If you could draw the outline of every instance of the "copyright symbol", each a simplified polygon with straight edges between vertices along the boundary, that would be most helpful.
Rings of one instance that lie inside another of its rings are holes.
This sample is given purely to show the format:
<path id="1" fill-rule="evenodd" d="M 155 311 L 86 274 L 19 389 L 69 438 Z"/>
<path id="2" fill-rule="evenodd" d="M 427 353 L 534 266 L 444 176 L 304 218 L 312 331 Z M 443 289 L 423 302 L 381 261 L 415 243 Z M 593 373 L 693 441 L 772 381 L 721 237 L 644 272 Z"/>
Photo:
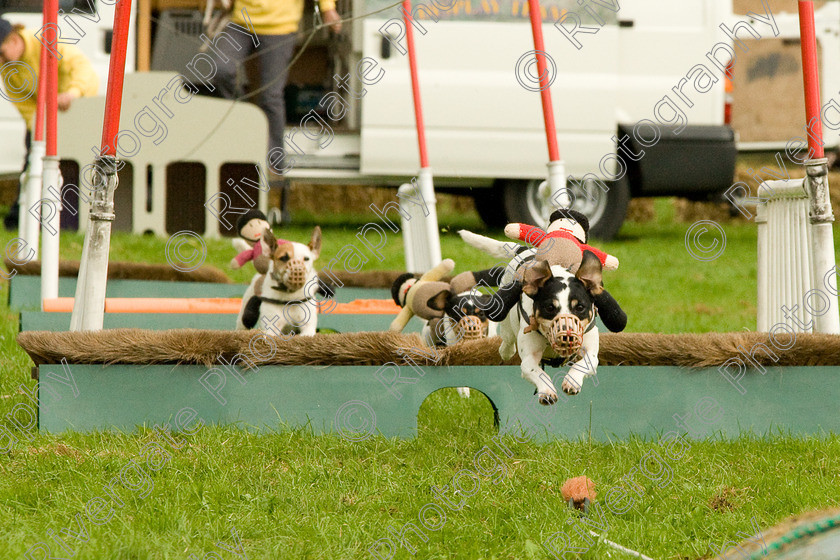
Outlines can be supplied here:
<path id="1" fill-rule="evenodd" d="M 34 95 L 37 90 L 37 75 L 33 68 L 28 64 L 22 61 L 9 61 L 0 68 L 0 75 L 2 75 L 3 84 L 3 90 L 0 90 L 0 96 L 13 103 L 25 101 Z M 20 77 L 15 79 L 16 75 Z"/>
<path id="2" fill-rule="evenodd" d="M 696 222 L 690 226 L 686 233 L 685 240 L 685 246 L 690 255 L 696 259 L 702 261 L 711 261 L 716 259 L 724 252 L 726 245 L 726 236 L 722 227 L 714 221 L 706 220 L 702 220 Z M 707 233 L 709 234 L 705 242 L 702 238 Z"/>
<path id="3" fill-rule="evenodd" d="M 352 400 L 346 402 L 340 406 L 335 415 L 335 425 L 343 438 L 353 442 L 359 442 L 369 438 L 373 433 L 376 427 L 376 415 L 372 407 L 364 401 Z"/>
<path id="4" fill-rule="evenodd" d="M 173 234 L 168 240 L 165 249 L 166 261 L 175 269 L 182 272 L 189 272 L 198 269 L 204 262 L 207 256 L 207 247 L 201 236 L 194 232 L 186 230 Z M 188 249 L 189 253 L 184 255 Z"/>
<path id="5" fill-rule="evenodd" d="M 533 92 L 541 91 L 550 87 L 556 78 L 557 72 L 557 67 L 555 61 L 547 52 L 539 50 L 531 50 L 523 54 L 517 61 L 515 67 L 515 76 L 518 83 L 527 90 Z M 538 73 L 537 58 L 542 56 L 545 61 L 545 70 L 543 74 Z"/>

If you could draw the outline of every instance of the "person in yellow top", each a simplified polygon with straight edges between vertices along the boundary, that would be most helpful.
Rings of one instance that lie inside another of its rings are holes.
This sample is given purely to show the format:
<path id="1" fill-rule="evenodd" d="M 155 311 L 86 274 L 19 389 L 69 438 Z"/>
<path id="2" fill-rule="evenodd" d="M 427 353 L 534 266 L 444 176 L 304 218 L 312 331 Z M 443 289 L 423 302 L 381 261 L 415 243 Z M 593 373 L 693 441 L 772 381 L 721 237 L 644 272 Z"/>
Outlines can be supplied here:
<path id="1" fill-rule="evenodd" d="M 251 91 L 260 90 L 255 100 L 267 116 L 269 127 L 269 169 L 273 177 L 281 176 L 286 171 L 283 139 L 286 116 L 284 93 L 289 63 L 296 44 L 296 36 L 303 13 L 304 0 L 234 0 L 230 23 L 214 39 L 214 50 L 218 49 L 217 70 L 213 83 L 221 97 L 232 99 L 237 97 L 237 73 L 246 58 L 256 53 L 260 83 L 251 84 Z M 338 34 L 341 29 L 341 19 L 335 8 L 335 0 L 319 0 L 323 20 Z M 237 28 L 249 30 L 253 35 L 237 32 Z M 284 192 L 284 202 L 287 197 Z"/>
<path id="2" fill-rule="evenodd" d="M 40 66 L 41 44 L 32 32 L 25 29 L 20 25 L 13 25 L 4 18 L 0 19 L 0 78 L 6 90 L 5 98 L 12 100 L 28 126 L 25 140 L 27 155 L 23 169 L 26 170 L 28 163 L 28 154 L 35 117 L 37 100 L 37 78 Z M 59 44 L 58 51 L 61 56 L 58 62 L 58 109 L 67 110 L 75 99 L 82 96 L 92 96 L 98 93 L 99 79 L 90 62 L 79 49 L 71 45 Z M 3 222 L 7 230 L 16 230 L 18 223 L 18 203 L 17 199 Z"/>

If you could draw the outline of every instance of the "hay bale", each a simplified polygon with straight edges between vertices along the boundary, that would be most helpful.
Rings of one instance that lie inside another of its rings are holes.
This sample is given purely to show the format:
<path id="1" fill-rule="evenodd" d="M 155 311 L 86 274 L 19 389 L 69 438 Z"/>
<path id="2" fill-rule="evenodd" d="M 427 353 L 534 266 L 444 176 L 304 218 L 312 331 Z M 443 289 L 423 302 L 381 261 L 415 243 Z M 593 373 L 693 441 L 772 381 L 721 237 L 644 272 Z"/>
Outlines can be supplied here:
<path id="1" fill-rule="evenodd" d="M 744 223 L 748 222 L 740 213 L 736 211 L 734 217 L 731 211 L 731 207 L 730 203 L 692 201 L 684 198 L 674 198 L 672 202 L 674 209 L 675 221 L 685 223 L 693 223 L 702 220 L 710 220 L 719 223 L 737 222 Z"/>
<path id="2" fill-rule="evenodd" d="M 497 337 L 465 342 L 449 348 L 430 349 L 424 346 L 417 335 L 386 332 L 348 333 L 289 338 L 267 337 L 259 331 L 220 331 L 185 329 L 154 331 L 138 329 L 114 329 L 102 331 L 66 332 L 33 331 L 20 333 L 16 340 L 36 364 L 58 363 L 65 358 L 69 363 L 90 364 L 193 364 L 211 365 L 228 361 L 238 353 L 252 360 L 257 365 L 382 365 L 390 362 L 408 364 L 406 356 L 418 365 L 499 365 L 503 363 L 498 353 L 501 338 Z M 776 337 L 774 347 L 765 333 L 737 332 L 694 334 L 607 333 L 601 335 L 599 358 L 601 365 L 674 366 L 689 368 L 719 367 L 732 357 L 747 361 L 742 353 L 763 343 L 778 359 L 760 350 L 755 352 L 755 362 L 764 366 L 840 366 L 840 335 L 798 334 L 793 342 L 785 336 Z M 506 364 L 519 363 L 515 358 Z M 789 350 L 778 349 L 790 345 Z"/>
<path id="3" fill-rule="evenodd" d="M 33 331 L 20 333 L 17 338 L 19 344 L 30 356 L 36 364 L 57 363 L 64 359 L 71 364 L 196 364 L 209 366 L 229 361 L 239 354 L 253 361 L 254 365 L 379 365 L 391 362 L 406 364 L 403 353 L 413 348 L 423 348 L 419 336 L 388 332 L 335 334 L 310 337 L 294 336 L 287 340 L 277 337 L 266 337 L 259 331 L 222 331 L 187 329 L 156 331 L 140 329 L 112 329 L 99 331 L 67 332 Z M 415 363 L 430 365 L 435 361 L 414 358 Z"/>
<path id="4" fill-rule="evenodd" d="M 370 215 L 372 220 L 377 217 L 371 213 L 370 205 L 373 204 L 380 208 L 391 202 L 397 201 L 397 188 L 377 186 L 311 184 L 298 181 L 291 181 L 289 209 L 293 212 L 301 210 L 316 216 L 330 216 L 350 213 L 355 214 Z M 461 215 L 476 214 L 471 191 L 465 189 L 460 193 L 436 193 L 437 209 L 439 214 L 451 213 Z M 280 191 L 273 188 L 269 195 L 269 205 L 280 206 Z"/>
<path id="5" fill-rule="evenodd" d="M 210 265 L 204 265 L 195 270 L 186 272 L 178 270 L 169 265 L 145 263 L 123 262 L 117 261 L 108 263 L 108 280 L 128 279 L 137 280 L 148 280 L 182 282 L 198 282 L 232 284 L 232 280 L 221 270 Z M 15 263 L 6 258 L 4 262 L 8 272 L 15 270 L 18 274 L 40 276 L 41 272 L 41 263 L 39 259 L 20 264 Z M 77 277 L 80 266 L 80 261 L 61 260 L 59 264 L 59 277 Z"/>
<path id="6" fill-rule="evenodd" d="M 625 220 L 629 222 L 644 223 L 652 221 L 656 218 L 654 199 L 650 198 L 633 198 L 629 203 Z"/>

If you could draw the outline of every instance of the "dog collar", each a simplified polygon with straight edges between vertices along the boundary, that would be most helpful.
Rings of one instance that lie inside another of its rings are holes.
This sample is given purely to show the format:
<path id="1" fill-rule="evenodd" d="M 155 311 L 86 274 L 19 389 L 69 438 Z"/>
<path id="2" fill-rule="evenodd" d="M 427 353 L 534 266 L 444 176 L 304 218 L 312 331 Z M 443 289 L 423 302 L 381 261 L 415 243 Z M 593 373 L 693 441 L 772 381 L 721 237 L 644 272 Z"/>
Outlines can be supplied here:
<path id="1" fill-rule="evenodd" d="M 277 291 L 286 292 L 290 292 L 292 291 L 288 286 L 281 282 L 278 282 L 278 283 L 270 287 L 273 289 Z M 299 290 L 300 288 L 297 289 Z"/>
<path id="2" fill-rule="evenodd" d="M 398 298 L 403 301 L 403 308 L 407 302 L 406 300 L 408 291 L 417 283 L 417 279 L 408 279 L 400 289 L 398 294 Z"/>

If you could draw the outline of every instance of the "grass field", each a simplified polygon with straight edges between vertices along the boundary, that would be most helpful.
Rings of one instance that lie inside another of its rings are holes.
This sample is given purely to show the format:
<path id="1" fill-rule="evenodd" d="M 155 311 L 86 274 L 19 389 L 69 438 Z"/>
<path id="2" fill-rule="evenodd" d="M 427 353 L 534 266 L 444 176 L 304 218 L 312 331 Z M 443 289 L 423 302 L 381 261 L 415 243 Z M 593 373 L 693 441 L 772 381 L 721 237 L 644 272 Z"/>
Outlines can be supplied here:
<path id="1" fill-rule="evenodd" d="M 36 543 L 49 543 L 54 558 L 134 560 L 207 558 L 326 559 L 378 558 L 368 550 L 375 543 L 426 514 L 428 542 L 408 533 L 415 555 L 401 547 L 393 558 L 540 559 L 553 557 L 544 546 L 560 530 L 585 558 L 629 558 L 598 543 L 588 544 L 566 523 L 574 518 L 559 496 L 565 478 L 585 474 L 598 484 L 599 503 L 610 488 L 636 483 L 625 514 L 603 513 L 607 538 L 657 559 L 715 558 L 722 545 L 800 512 L 837 506 L 840 501 L 840 438 L 798 439 L 782 434 L 752 434 L 735 441 L 689 439 L 678 459 L 667 455 L 658 441 L 520 443 L 509 437 L 496 439 L 490 403 L 479 394 L 465 401 L 450 389 L 432 394 L 420 411 L 419 437 L 409 441 L 374 437 L 356 444 L 336 436 L 313 436 L 306 430 L 264 430 L 257 436 L 232 428 L 205 427 L 172 443 L 148 428 L 133 434 L 96 433 L 43 436 L 15 431 L 7 416 L 0 420 L 19 440 L 0 459 L 0 558 L 49 558 L 37 550 Z M 726 247 L 719 259 L 704 262 L 692 258 L 684 243 L 689 224 L 675 222 L 671 203 L 661 199 L 654 222 L 625 225 L 616 241 L 596 244 L 621 259 L 620 271 L 609 273 L 604 282 L 629 315 L 628 331 L 672 332 L 755 330 L 755 227 L 753 223 L 725 225 Z M 31 388 L 30 361 L 15 343 L 16 319 L 6 305 L 8 283 L 2 283 L 0 339 L 0 418 L 27 399 L 19 386 Z M 441 210 L 443 255 L 456 259 L 457 271 L 493 265 L 494 261 L 464 246 L 454 231 L 462 227 L 483 231 L 476 215 Z M 110 259 L 165 263 L 165 239 L 114 234 Z M 355 230 L 375 216 L 349 215 L 318 221 L 324 229 L 322 264 L 355 239 Z M 131 486 L 112 481 L 134 461 L 141 465 L 154 441 L 166 449 L 147 478 L 136 475 Z M 403 266 L 402 238 L 390 236 L 382 263 L 372 259 L 364 269 L 398 269 Z M 226 269 L 233 252 L 228 241 L 208 241 L 207 263 Z M 295 224 L 281 229 L 283 237 L 306 241 L 316 220 L 300 213 Z M 62 257 L 74 260 L 81 252 L 82 236 L 66 235 L 62 237 Z M 250 274 L 238 271 L 230 276 L 245 281 Z M 463 490 L 458 499 L 451 493 L 456 484 Z M 3 246 L 14 236 L 0 233 Z M 107 504 L 95 499 L 113 493 Z M 464 469 L 477 473 L 471 482 Z M 232 532 L 242 541 L 237 550 Z"/>

